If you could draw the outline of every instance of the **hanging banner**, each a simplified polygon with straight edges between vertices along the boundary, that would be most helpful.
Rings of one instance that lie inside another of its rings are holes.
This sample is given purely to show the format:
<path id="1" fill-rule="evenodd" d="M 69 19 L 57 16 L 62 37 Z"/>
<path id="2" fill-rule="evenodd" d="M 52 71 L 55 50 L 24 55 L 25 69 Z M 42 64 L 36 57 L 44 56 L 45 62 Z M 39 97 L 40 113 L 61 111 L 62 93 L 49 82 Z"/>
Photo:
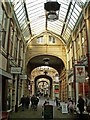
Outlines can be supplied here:
<path id="1" fill-rule="evenodd" d="M 85 82 L 85 66 L 83 65 L 75 65 L 75 69 L 76 77 L 76 82 L 80 82 L 81 83 Z"/>

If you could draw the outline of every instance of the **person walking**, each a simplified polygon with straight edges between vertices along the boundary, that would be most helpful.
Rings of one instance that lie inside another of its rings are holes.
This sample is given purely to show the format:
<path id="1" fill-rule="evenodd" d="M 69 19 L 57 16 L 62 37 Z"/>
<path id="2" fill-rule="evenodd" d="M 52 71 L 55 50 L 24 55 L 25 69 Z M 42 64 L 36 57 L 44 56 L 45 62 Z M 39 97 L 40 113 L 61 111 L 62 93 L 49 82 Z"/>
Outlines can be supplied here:
<path id="1" fill-rule="evenodd" d="M 71 99 L 70 99 L 68 103 L 68 109 L 69 113 L 73 113 L 73 103 Z"/>
<path id="2" fill-rule="evenodd" d="M 58 97 L 55 97 L 56 103 L 57 108 L 58 106 Z"/>
<path id="3" fill-rule="evenodd" d="M 33 108 L 34 104 L 34 102 L 35 96 L 33 96 L 35 95 L 31 96 L 31 108 Z"/>
<path id="4" fill-rule="evenodd" d="M 34 102 L 35 108 L 36 112 L 37 111 L 37 107 L 39 100 L 39 98 L 35 96 Z"/>
<path id="5" fill-rule="evenodd" d="M 82 114 L 84 111 L 84 103 L 85 103 L 83 99 L 81 94 L 79 94 L 78 104 L 77 107 L 78 107 L 80 112 L 80 117 L 79 115 L 80 119 L 84 118 L 82 116 Z"/>
<path id="6" fill-rule="evenodd" d="M 21 99 L 22 107 L 22 111 L 24 111 L 25 103 L 25 98 L 23 94 L 23 97 Z"/>
<path id="7" fill-rule="evenodd" d="M 90 115 L 90 99 L 88 95 L 87 94 L 86 102 L 86 106 L 88 114 Z"/>
<path id="8" fill-rule="evenodd" d="M 28 96 L 27 96 L 26 100 L 26 104 L 27 110 L 29 108 L 30 100 Z"/>

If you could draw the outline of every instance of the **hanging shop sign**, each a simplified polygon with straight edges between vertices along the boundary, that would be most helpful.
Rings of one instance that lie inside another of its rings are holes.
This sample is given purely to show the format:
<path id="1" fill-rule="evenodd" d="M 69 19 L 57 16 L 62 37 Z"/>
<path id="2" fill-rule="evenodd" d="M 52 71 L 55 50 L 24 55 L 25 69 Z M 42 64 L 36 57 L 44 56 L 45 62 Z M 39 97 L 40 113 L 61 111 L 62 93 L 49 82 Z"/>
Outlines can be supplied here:
<path id="1" fill-rule="evenodd" d="M 75 65 L 75 69 L 76 77 L 76 82 L 80 82 L 81 83 L 85 82 L 85 66 L 83 65 Z"/>
<path id="2" fill-rule="evenodd" d="M 21 72 L 21 67 L 11 67 L 11 73 L 16 74 L 20 74 Z"/>
<path id="3" fill-rule="evenodd" d="M 27 79 L 27 75 L 20 75 L 20 79 Z"/>

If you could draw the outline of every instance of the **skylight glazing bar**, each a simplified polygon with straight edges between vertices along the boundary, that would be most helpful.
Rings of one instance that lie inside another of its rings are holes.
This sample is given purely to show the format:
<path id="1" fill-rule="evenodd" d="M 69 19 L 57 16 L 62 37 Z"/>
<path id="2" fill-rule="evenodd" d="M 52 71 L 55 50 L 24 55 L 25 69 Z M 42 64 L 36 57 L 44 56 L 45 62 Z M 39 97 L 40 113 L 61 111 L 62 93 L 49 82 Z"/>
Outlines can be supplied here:
<path id="1" fill-rule="evenodd" d="M 19 20 L 18 20 L 21 25 L 21 22 L 26 20 L 26 19 L 25 15 L 24 17 Z"/>
<path id="2" fill-rule="evenodd" d="M 23 12 L 25 11 L 22 11 L 22 13 L 19 13 L 17 16 L 18 19 L 21 15 L 25 15 Z"/>
<path id="3" fill-rule="evenodd" d="M 39 0 L 26 0 L 26 4 L 28 4 L 28 5 L 38 1 Z"/>
<path id="4" fill-rule="evenodd" d="M 22 4 L 23 6 L 23 2 L 19 1 L 19 3 L 15 6 L 14 10 L 17 11 L 19 9 L 20 9 L 21 6 L 23 8 Z"/>
<path id="5" fill-rule="evenodd" d="M 25 11 L 23 10 L 25 9 L 21 9 L 17 12 L 16 10 L 16 13 L 17 15 Z"/>
<path id="6" fill-rule="evenodd" d="M 49 25 L 51 25 L 56 28 L 61 28 L 62 26 L 56 24 L 54 25 L 49 23 Z"/>
<path id="7" fill-rule="evenodd" d="M 18 17 L 18 21 L 19 20 L 24 17 L 24 14 L 22 14 Z"/>
<path id="8" fill-rule="evenodd" d="M 34 23 L 34 25 L 32 25 L 32 29 L 35 28 L 37 28 L 39 26 L 44 25 L 42 26 L 46 25 L 42 22 L 43 23 L 38 23 L 37 27 Z"/>
<path id="9" fill-rule="evenodd" d="M 39 9 L 43 8 L 43 10 L 45 9 L 41 6 L 43 5 L 37 7 L 36 5 L 34 8 L 30 9 L 28 9 L 28 12 L 31 12 L 37 9 Z"/>
<path id="10" fill-rule="evenodd" d="M 32 11 L 28 14 L 31 15 L 39 12 L 39 14 L 41 10 L 41 13 L 43 9 L 38 9 L 34 11 Z M 43 11 L 43 13 L 44 13 L 44 12 Z"/>
<path id="11" fill-rule="evenodd" d="M 43 29 L 44 28 L 44 24 L 43 27 L 41 26 L 43 25 L 39 25 L 39 26 L 32 27 L 32 31 L 34 31 L 35 29 L 38 30 L 36 29 L 41 28 Z"/>
<path id="12" fill-rule="evenodd" d="M 29 7 L 28 7 L 28 3 L 27 6 L 28 8 L 31 8 L 38 5 L 43 4 L 43 3 L 44 2 L 40 2 L 36 4 L 32 4 L 31 7 L 29 4 Z M 44 6 L 45 5 L 43 5 L 43 6 Z"/>

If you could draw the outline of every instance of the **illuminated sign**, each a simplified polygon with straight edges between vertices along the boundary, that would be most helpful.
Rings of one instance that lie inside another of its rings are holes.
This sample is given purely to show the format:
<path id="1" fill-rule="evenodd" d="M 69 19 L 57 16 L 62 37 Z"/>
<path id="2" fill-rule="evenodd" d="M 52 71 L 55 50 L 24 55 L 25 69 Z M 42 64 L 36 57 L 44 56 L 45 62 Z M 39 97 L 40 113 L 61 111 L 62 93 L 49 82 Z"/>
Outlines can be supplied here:
<path id="1" fill-rule="evenodd" d="M 59 93 L 59 90 L 55 90 L 55 93 Z"/>

